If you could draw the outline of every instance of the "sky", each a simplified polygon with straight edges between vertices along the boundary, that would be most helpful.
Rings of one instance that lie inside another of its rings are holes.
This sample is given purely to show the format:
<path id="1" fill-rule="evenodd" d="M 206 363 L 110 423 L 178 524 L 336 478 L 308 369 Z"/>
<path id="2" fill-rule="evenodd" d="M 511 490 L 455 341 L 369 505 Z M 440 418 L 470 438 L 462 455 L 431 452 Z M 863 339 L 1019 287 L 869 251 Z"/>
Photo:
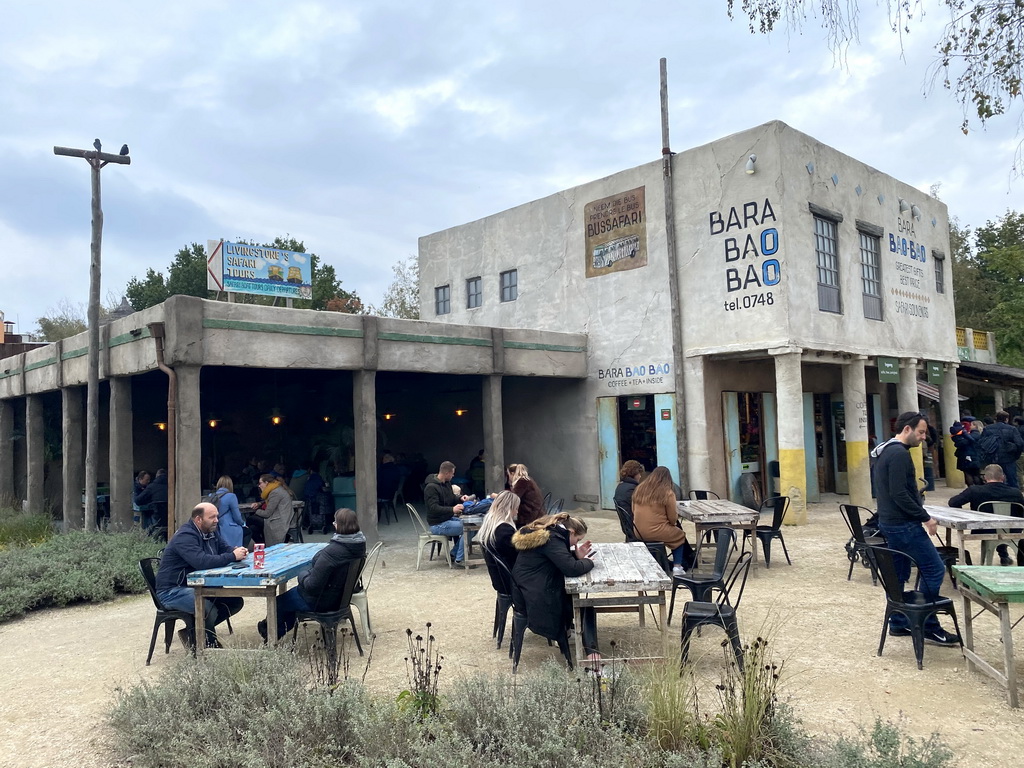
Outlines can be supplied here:
<path id="1" fill-rule="evenodd" d="M 890 31 L 884 5 L 860 0 L 859 40 L 837 57 L 813 15 L 799 29 L 752 36 L 744 19 L 729 20 L 725 0 L 652 0 L 636 3 L 566 0 L 488 2 L 464 0 L 289 2 L 208 0 L 153 4 L 40 0 L 6 4 L 0 32 L 0 246 L 7 255 L 0 276 L 0 309 L 18 332 L 31 333 L 39 317 L 89 301 L 90 183 L 86 161 L 53 155 L 54 145 L 89 149 L 97 136 L 111 153 L 129 143 L 131 166 L 109 165 L 102 172 L 104 218 L 101 295 L 106 304 L 149 267 L 165 272 L 179 248 L 213 239 L 268 241 L 289 234 L 334 267 L 345 288 L 378 305 L 398 262 L 416 254 L 418 237 L 474 220 L 661 157 L 659 58 L 667 58 L 671 145 L 677 152 L 776 119 L 927 193 L 934 184 L 960 224 L 976 227 L 1024 206 L 1024 179 L 1013 179 L 1019 112 L 1009 114 L 963 135 L 961 106 L 928 76 L 945 16 L 935 1 L 925 0 L 929 13 L 900 38 Z"/>

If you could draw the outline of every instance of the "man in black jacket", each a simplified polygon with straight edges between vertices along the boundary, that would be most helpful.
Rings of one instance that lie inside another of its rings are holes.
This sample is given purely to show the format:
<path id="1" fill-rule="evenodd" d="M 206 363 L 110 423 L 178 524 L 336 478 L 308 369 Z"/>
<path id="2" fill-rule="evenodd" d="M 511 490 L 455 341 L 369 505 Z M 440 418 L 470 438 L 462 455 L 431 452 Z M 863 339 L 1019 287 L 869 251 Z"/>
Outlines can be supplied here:
<path id="1" fill-rule="evenodd" d="M 1001 466 L 1005 475 L 1007 485 L 1015 488 L 1019 487 L 1016 462 L 1024 450 L 1024 439 L 1017 428 L 1009 424 L 1009 414 L 1001 409 L 995 415 L 995 423 L 986 426 L 978 440 L 977 445 L 982 465 L 997 464 Z"/>
<path id="2" fill-rule="evenodd" d="M 457 564 L 461 564 L 463 557 L 463 524 L 459 517 L 463 510 L 463 506 L 456 497 L 451 483 L 455 470 L 455 465 L 448 460 L 441 463 L 438 473 L 426 478 L 424 489 L 424 500 L 427 511 L 427 521 L 432 534 L 458 538 L 451 554 Z"/>
<path id="3" fill-rule="evenodd" d="M 971 486 L 950 499 L 949 507 L 961 508 L 967 503 L 972 510 L 978 510 L 982 503 L 991 501 L 1006 502 L 1014 502 L 1024 505 L 1024 495 L 1019 488 L 1011 487 L 1005 483 L 1005 478 L 1002 468 L 997 464 L 990 464 L 984 468 L 984 484 Z M 1000 566 L 1010 566 L 1015 565 L 1009 555 L 1006 544 L 1001 544 L 996 548 L 1000 558 Z M 1024 553 L 1018 543 L 1018 564 L 1024 565 Z M 993 530 L 977 530 L 976 533 L 993 533 Z"/>
<path id="4" fill-rule="evenodd" d="M 298 585 L 277 597 L 278 637 L 285 635 L 295 624 L 297 611 L 333 612 L 343 608 L 344 589 L 351 567 L 358 567 L 359 562 L 366 557 L 366 538 L 359 528 L 356 513 L 347 507 L 336 511 L 333 525 L 336 532 L 326 546 L 314 556 L 310 568 L 298 575 Z M 257 629 L 262 638 L 267 640 L 267 620 L 258 622 Z"/>
<path id="5" fill-rule="evenodd" d="M 216 534 L 219 514 L 216 506 L 206 501 L 193 508 L 190 521 L 178 529 L 164 550 L 156 580 L 157 595 L 166 608 L 194 614 L 195 608 L 194 590 L 186 585 L 187 574 L 193 571 L 221 567 L 244 559 L 249 551 L 243 547 L 229 547 Z M 221 597 L 216 599 L 205 599 L 206 646 L 217 646 L 217 638 L 213 627 L 239 611 L 244 603 L 242 598 Z M 194 645 L 194 637 L 182 629 L 178 634 L 186 645 Z"/>
<path id="6" fill-rule="evenodd" d="M 928 423 L 920 413 L 910 412 L 900 415 L 895 423 L 896 436 L 871 452 L 877 460 L 872 471 L 877 495 L 879 527 L 890 548 L 910 556 L 918 565 L 923 593 L 928 600 L 937 600 L 945 574 L 944 565 L 929 537 L 935 533 L 937 524 L 924 509 L 918 489 L 915 470 L 909 451 L 926 440 Z M 932 614 L 925 622 L 924 637 L 926 643 L 947 646 L 960 644 L 960 637 L 943 629 Z M 899 613 L 892 613 L 889 624 L 889 636 L 911 636 L 906 616 Z M 906 557 L 894 557 L 897 575 L 904 587 L 910 575 L 910 563 Z"/>

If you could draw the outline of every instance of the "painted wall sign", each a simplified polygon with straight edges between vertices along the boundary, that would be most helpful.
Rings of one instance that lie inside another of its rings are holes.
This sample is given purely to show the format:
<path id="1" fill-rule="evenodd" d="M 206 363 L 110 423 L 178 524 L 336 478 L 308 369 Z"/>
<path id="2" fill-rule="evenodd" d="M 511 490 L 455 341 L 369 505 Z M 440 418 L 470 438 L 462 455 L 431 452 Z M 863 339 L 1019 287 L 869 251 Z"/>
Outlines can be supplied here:
<path id="1" fill-rule="evenodd" d="M 584 208 L 586 278 L 642 267 L 647 264 L 647 248 L 645 187 L 640 187 L 629 191 L 587 203 Z"/>
<path id="2" fill-rule="evenodd" d="M 225 241 L 208 240 L 208 256 L 207 283 L 210 290 L 308 299 L 312 297 L 310 255 L 263 246 L 253 246 Z"/>
<path id="3" fill-rule="evenodd" d="M 779 233 L 776 214 L 768 197 L 763 202 L 749 201 L 724 211 L 709 212 L 709 234 L 713 237 L 722 235 L 722 251 L 725 265 L 723 274 L 725 291 L 723 306 L 725 311 L 740 311 L 775 305 L 778 298 L 772 287 L 780 283 L 782 270 L 779 255 Z"/>
<path id="4" fill-rule="evenodd" d="M 597 376 L 598 380 L 606 383 L 609 388 L 617 388 L 650 384 L 672 384 L 670 362 L 666 361 L 661 363 L 655 363 L 626 366 L 614 366 L 598 369 Z"/>
<path id="5" fill-rule="evenodd" d="M 930 269 L 926 270 L 923 266 L 927 261 L 927 250 L 925 246 L 914 241 L 915 227 L 912 219 L 907 220 L 900 218 L 897 224 L 897 232 L 888 234 L 889 252 L 895 256 L 894 267 L 898 280 L 898 286 L 890 286 L 890 292 L 893 297 L 896 314 L 912 318 L 927 319 L 934 286 L 928 284 L 929 279 L 934 280 L 930 273 Z"/>

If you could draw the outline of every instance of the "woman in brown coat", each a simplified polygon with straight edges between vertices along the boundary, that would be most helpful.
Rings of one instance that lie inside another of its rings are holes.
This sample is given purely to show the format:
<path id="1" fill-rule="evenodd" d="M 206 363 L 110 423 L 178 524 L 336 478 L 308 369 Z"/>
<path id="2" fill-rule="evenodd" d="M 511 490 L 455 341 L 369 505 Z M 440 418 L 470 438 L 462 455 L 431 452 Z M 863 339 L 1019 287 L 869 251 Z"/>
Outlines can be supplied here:
<path id="1" fill-rule="evenodd" d="M 507 468 L 508 483 L 509 489 L 521 500 L 517 517 L 517 528 L 530 524 L 545 514 L 542 495 L 539 486 L 529 475 L 525 464 L 509 464 Z"/>
<path id="2" fill-rule="evenodd" d="M 671 475 L 666 467 L 658 466 L 637 486 L 632 498 L 632 509 L 637 530 L 644 541 L 661 541 L 673 551 L 673 575 L 682 575 L 685 571 L 683 565 L 686 540 L 685 532 L 676 526 L 678 520 L 676 502 Z"/>

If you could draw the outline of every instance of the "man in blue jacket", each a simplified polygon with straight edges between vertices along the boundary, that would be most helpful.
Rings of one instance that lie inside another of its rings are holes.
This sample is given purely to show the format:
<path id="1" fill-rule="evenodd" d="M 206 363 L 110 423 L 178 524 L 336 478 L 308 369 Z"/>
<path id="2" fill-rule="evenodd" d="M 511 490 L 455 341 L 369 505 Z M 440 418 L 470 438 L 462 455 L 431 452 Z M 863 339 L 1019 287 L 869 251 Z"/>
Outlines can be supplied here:
<path id="1" fill-rule="evenodd" d="M 195 614 L 195 591 L 186 585 L 187 574 L 193 571 L 225 566 L 244 559 L 249 551 L 244 547 L 229 547 L 216 534 L 219 517 L 217 507 L 204 501 L 192 510 L 190 521 L 178 529 L 164 551 L 156 579 L 157 596 L 166 608 Z M 242 598 L 221 597 L 216 599 L 205 599 L 206 646 L 219 647 L 214 627 L 239 611 L 244 603 Z M 182 629 L 178 636 L 188 648 L 194 645 L 194 635 Z"/>
<path id="2" fill-rule="evenodd" d="M 917 485 L 915 469 L 909 450 L 927 440 L 928 422 L 920 413 L 908 412 L 900 415 L 895 424 L 896 436 L 873 450 L 871 455 L 877 459 L 872 471 L 877 495 L 879 528 L 890 548 L 910 556 L 918 564 L 922 591 L 928 600 L 938 599 L 945 574 L 944 565 L 929 537 L 935 533 L 937 524 L 924 509 Z M 935 645 L 952 646 L 960 643 L 959 635 L 943 630 L 935 616 L 931 614 L 924 624 L 924 642 Z M 890 636 L 912 636 L 904 614 L 892 613 L 888 631 Z M 897 575 L 904 587 L 910 575 L 910 563 L 906 557 L 894 557 Z"/>

